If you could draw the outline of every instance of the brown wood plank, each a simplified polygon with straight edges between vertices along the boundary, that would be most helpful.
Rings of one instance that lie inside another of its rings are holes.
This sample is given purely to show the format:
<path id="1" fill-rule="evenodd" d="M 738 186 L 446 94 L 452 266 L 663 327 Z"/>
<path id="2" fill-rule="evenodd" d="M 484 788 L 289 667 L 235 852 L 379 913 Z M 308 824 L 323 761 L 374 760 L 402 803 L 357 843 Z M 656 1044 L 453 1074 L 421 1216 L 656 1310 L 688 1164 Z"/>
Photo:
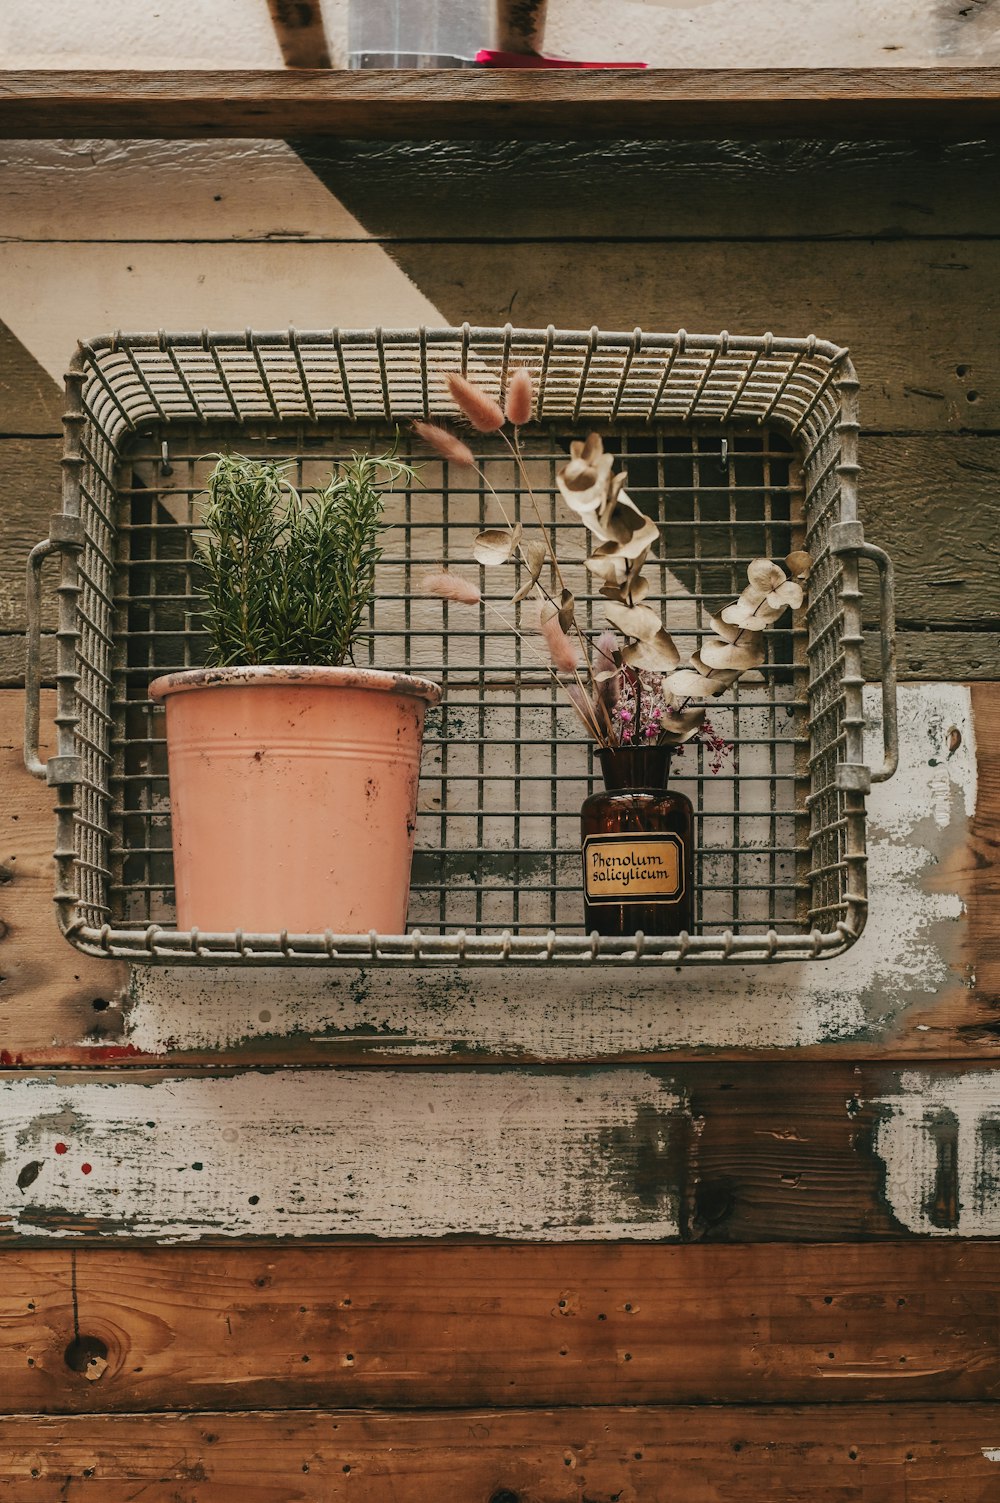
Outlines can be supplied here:
<path id="1" fill-rule="evenodd" d="M 268 7 L 274 29 L 286 66 L 298 69 L 330 69 L 332 65 L 319 0 L 268 0 Z"/>
<path id="2" fill-rule="evenodd" d="M 985 751 L 979 758 L 979 807 L 982 812 L 974 822 L 967 860 L 974 877 L 976 900 L 970 909 L 969 953 L 975 956 L 976 983 L 984 992 L 1000 999 L 1000 842 L 1000 819 L 992 811 L 1000 809 L 1000 753 L 990 749 L 1000 747 L 1000 693 L 993 693 L 983 685 L 973 689 L 973 704 L 978 736 Z M 1000 1012 L 998 1008 L 998 1015 L 988 1029 L 994 1040 L 1000 1032 Z"/>
<path id="3" fill-rule="evenodd" d="M 83 1249 L 0 1253 L 0 1408 L 4 1412 L 110 1412 L 184 1408 L 237 1409 L 325 1404 L 405 1408 L 636 1403 L 861 1403 L 995 1400 L 1000 1394 L 1000 1285 L 997 1243 L 727 1247 L 365 1245 L 348 1248 Z"/>
<path id="4" fill-rule="evenodd" d="M 501 1413 L 488 1409 L 436 1414 L 323 1412 L 125 1416 L 63 1419 L 21 1417 L 0 1422 L 0 1489 L 18 1489 L 9 1496 L 52 1503 L 72 1498 L 100 1503 L 304 1503 L 386 1503 L 423 1503 L 446 1495 L 468 1503 L 619 1503 L 716 1503 L 760 1503 L 765 1497 L 787 1503 L 993 1503 L 997 1496 L 996 1411 L 992 1405 L 890 1405 L 831 1408 L 599 1408 Z"/>
<path id="5" fill-rule="evenodd" d="M 865 140 L 524 142 L 504 138 L 487 141 L 350 141 L 298 136 L 291 141 L 105 142 L 98 149 L 74 140 L 0 142 L 0 191 L 5 203 L 8 234 L 23 242 L 220 241 L 459 239 L 503 240 L 584 238 L 713 240 L 963 238 L 1000 233 L 1000 196 L 982 190 L 1000 175 L 1000 141 Z M 290 146 L 334 198 L 328 201 L 289 151 Z"/>
<path id="6" fill-rule="evenodd" d="M 3 789 L 0 817 L 0 1057 L 10 1063 L 22 1055 L 30 1033 L 74 1054 L 77 1047 L 116 1041 L 122 1028 L 121 998 L 126 981 L 125 966 L 94 960 L 75 951 L 59 935 L 52 898 L 54 890 L 54 821 L 52 792 L 44 783 L 28 775 L 23 768 L 23 694 L 0 694 L 0 785 Z M 45 756 L 51 748 L 54 694 L 43 695 L 42 730 Z"/>
<path id="7" fill-rule="evenodd" d="M 23 631 L 25 626 L 25 567 L 29 550 L 48 533 L 50 516 L 61 509 L 61 480 L 59 464 L 62 451 L 62 440 L 55 438 L 0 438 L 0 519 L 2 523 L 0 547 L 0 632 Z M 57 576 L 46 574 L 44 625 L 53 631 L 56 623 L 54 584 L 58 583 Z"/>
<path id="8" fill-rule="evenodd" d="M 8 137 L 114 137 L 276 136 L 316 133 L 352 137 L 519 135 L 563 138 L 689 133 L 719 136 L 737 130 L 807 135 L 977 134 L 1000 125 L 1000 68 L 949 67 L 864 69 L 681 69 L 622 72 L 426 70 L 253 72 L 240 70 L 171 72 L 9 71 L 0 86 L 0 135 Z"/>
<path id="9" fill-rule="evenodd" d="M 289 144 L 370 234 L 385 240 L 415 239 L 557 240 L 572 237 L 630 240 L 837 239 L 959 237 L 1000 232 L 1000 196 L 982 190 L 1000 175 L 997 140 L 710 140 L 519 141 L 505 136 L 487 141 L 348 141 L 302 136 Z M 62 147 L 26 143 L 7 149 L 18 170 L 11 190 L 30 200 L 18 215 L 32 222 L 51 192 L 53 158 L 66 167 L 59 180 L 67 215 L 81 214 L 114 193 L 130 212 L 107 230 L 108 238 L 134 238 L 137 207 L 134 193 L 127 199 L 129 176 L 145 148 L 132 146 L 95 165 Z M 166 176 L 175 178 L 177 200 L 192 177 L 206 172 L 189 148 L 175 147 L 173 161 L 155 158 L 165 196 L 173 200 Z M 157 233 L 171 239 L 177 227 L 170 215 Z M 287 232 L 287 219 L 274 218 L 275 233 Z M 299 234 L 323 233 L 303 224 Z"/>

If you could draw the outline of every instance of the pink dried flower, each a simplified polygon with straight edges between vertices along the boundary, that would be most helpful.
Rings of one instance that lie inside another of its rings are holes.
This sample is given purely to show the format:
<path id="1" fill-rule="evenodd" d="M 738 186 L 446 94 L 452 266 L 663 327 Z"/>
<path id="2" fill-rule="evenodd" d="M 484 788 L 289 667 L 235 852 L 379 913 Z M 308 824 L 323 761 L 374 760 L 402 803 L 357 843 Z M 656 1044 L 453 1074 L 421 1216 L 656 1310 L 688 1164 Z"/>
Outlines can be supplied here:
<path id="1" fill-rule="evenodd" d="M 422 583 L 425 591 L 444 599 L 470 605 L 478 604 L 481 599 L 481 591 L 475 584 L 459 576 L 446 571 L 426 575 Z"/>
<path id="2" fill-rule="evenodd" d="M 451 396 L 474 428 L 483 433 L 496 432 L 504 426 L 506 419 L 500 406 L 480 388 L 458 373 L 448 373 L 447 382 Z"/>
<path id="3" fill-rule="evenodd" d="M 534 395 L 532 379 L 529 371 L 522 367 L 515 371 L 509 384 L 506 395 L 505 408 L 506 418 L 515 426 L 520 426 L 531 421 Z"/>
<path id="4" fill-rule="evenodd" d="M 556 614 L 541 622 L 541 631 L 546 641 L 552 663 L 559 672 L 574 673 L 577 669 L 579 658 L 577 647 L 562 629 Z"/>
<path id="5" fill-rule="evenodd" d="M 413 429 L 423 442 L 441 457 L 460 466 L 474 468 L 476 462 L 471 450 L 462 440 L 448 430 L 435 424 L 414 419 Z"/>

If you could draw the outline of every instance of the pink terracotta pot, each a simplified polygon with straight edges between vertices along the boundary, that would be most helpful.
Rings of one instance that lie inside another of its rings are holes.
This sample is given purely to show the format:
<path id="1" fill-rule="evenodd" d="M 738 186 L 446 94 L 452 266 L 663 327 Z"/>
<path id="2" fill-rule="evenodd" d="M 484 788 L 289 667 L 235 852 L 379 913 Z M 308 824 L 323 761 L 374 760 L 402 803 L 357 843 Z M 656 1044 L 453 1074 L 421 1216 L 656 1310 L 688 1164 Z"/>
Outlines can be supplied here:
<path id="1" fill-rule="evenodd" d="M 194 670 L 166 675 L 151 683 L 150 698 L 165 705 L 178 927 L 206 932 L 288 933 L 401 933 L 405 931 L 425 708 L 440 698 L 439 687 L 427 680 L 369 669 L 277 666 Z"/>

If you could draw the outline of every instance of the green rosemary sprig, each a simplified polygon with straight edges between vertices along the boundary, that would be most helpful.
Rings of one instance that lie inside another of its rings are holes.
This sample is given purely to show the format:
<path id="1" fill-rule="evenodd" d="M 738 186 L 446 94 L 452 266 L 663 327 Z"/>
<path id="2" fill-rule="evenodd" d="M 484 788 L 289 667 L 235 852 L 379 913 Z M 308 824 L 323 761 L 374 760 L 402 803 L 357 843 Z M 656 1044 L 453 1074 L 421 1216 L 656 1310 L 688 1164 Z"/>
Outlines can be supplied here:
<path id="1" fill-rule="evenodd" d="M 274 664 L 339 666 L 349 658 L 374 594 L 375 572 L 382 548 L 384 493 L 400 479 L 412 482 L 416 471 L 389 452 L 378 456 L 356 454 L 335 469 L 327 487 L 312 500 L 304 500 L 287 479 L 288 464 L 251 459 L 241 455 L 220 455 L 209 479 L 209 500 L 203 518 L 205 537 L 198 546 L 206 599 L 205 619 L 211 640 L 210 663 L 219 666 Z"/>

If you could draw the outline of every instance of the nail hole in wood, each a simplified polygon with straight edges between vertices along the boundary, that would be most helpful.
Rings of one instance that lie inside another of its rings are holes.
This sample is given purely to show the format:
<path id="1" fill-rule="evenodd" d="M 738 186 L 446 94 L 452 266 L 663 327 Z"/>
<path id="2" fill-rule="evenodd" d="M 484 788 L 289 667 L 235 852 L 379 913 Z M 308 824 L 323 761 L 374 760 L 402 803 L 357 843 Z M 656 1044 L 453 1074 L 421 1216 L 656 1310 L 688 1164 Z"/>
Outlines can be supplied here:
<path id="1" fill-rule="evenodd" d="M 79 1335 L 70 1342 L 64 1353 L 64 1362 L 73 1371 L 93 1379 L 99 1378 L 107 1367 L 108 1349 L 106 1345 L 100 1338 L 90 1335 Z"/>

